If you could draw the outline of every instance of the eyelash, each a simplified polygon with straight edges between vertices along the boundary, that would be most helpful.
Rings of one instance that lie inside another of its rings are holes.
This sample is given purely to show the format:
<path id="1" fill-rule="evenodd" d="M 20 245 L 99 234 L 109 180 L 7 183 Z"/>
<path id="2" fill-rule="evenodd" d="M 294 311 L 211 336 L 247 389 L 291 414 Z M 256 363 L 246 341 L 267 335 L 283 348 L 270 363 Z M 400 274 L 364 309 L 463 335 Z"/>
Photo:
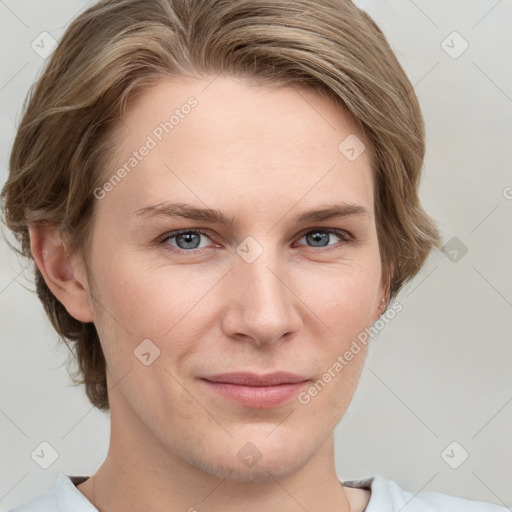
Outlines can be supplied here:
<path id="1" fill-rule="evenodd" d="M 172 249 L 166 249 L 171 252 L 179 254 L 197 254 L 208 248 L 184 250 L 167 244 L 165 243 L 171 239 L 173 239 L 182 234 L 199 234 L 203 235 L 210 240 L 209 232 L 201 229 L 187 229 L 182 230 L 174 231 L 167 233 L 158 239 L 159 244 L 166 245 Z M 343 245 L 355 242 L 352 236 L 346 231 L 334 228 L 314 228 L 304 232 L 303 232 L 299 239 L 310 233 L 323 232 L 336 235 L 341 239 L 341 244 Z M 330 252 L 334 250 L 338 250 L 341 248 L 336 245 L 320 248 L 310 247 L 311 250 L 322 252 Z"/>

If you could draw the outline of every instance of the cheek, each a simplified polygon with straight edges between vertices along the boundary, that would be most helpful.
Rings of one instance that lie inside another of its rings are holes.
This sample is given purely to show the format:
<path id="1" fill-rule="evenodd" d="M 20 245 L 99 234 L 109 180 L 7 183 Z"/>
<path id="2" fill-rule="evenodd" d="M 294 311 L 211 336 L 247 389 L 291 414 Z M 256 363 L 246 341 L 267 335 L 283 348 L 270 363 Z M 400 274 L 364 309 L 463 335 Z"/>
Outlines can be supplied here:
<path id="1" fill-rule="evenodd" d="M 371 318 L 374 310 L 380 278 L 380 267 L 361 264 L 350 264 L 336 268 L 328 267 L 302 277 L 299 285 L 301 298 L 318 317 L 337 334 L 343 339 L 350 338 L 371 324 Z"/>
<path id="2" fill-rule="evenodd" d="M 316 320 L 316 331 L 311 338 L 314 345 L 314 355 L 316 362 L 317 378 L 321 380 L 317 385 L 318 391 L 317 406 L 325 410 L 332 410 L 334 416 L 341 415 L 349 403 L 356 388 L 365 359 L 367 347 L 365 330 L 370 328 L 380 276 L 379 272 L 363 264 L 330 271 L 328 276 L 315 280 L 315 286 L 303 287 L 303 295 L 308 306 L 320 320 Z"/>
<path id="3" fill-rule="evenodd" d="M 350 361 L 344 358 L 345 351 L 350 349 L 346 345 L 345 350 L 341 349 L 331 355 L 325 363 L 317 378 L 312 384 L 300 397 L 301 402 L 304 406 L 304 412 L 308 417 L 314 429 L 326 429 L 330 431 L 341 419 L 345 413 L 353 397 L 358 384 L 365 357 L 366 347 L 361 345 L 359 353 L 350 355 Z"/>
<path id="4" fill-rule="evenodd" d="M 211 309 L 213 305 L 210 293 L 221 276 L 211 272 L 193 272 L 193 265 L 181 269 L 165 266 L 147 268 L 147 263 L 136 261 L 134 257 L 123 260 L 119 257 L 115 265 L 103 265 L 101 275 L 101 305 L 97 305 L 99 323 L 97 327 L 108 364 L 114 376 L 119 378 L 128 370 L 147 370 L 135 356 L 145 347 L 159 356 L 156 360 L 157 366 L 165 362 L 175 364 L 195 351 L 199 342 L 204 338 L 204 325 L 212 315 Z M 148 338 L 150 343 L 142 344 Z M 135 372 L 131 378 L 136 378 Z"/>

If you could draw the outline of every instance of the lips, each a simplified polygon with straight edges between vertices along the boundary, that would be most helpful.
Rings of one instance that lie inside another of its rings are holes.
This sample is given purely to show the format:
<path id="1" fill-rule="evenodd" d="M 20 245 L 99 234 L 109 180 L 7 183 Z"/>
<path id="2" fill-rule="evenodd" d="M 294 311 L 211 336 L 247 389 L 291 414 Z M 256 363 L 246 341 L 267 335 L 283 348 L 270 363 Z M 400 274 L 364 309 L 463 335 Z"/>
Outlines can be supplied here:
<path id="1" fill-rule="evenodd" d="M 221 374 L 204 377 L 200 379 L 206 386 L 210 392 L 243 406 L 254 408 L 270 408 L 279 406 L 287 402 L 299 392 L 310 381 L 307 377 L 285 372 L 279 372 L 263 375 L 257 375 L 253 373 L 238 372 Z"/>
<path id="2" fill-rule="evenodd" d="M 252 373 L 246 373 L 238 372 L 236 373 L 228 373 L 204 377 L 203 379 L 213 382 L 257 387 L 268 386 L 272 386 L 286 384 L 293 384 L 310 380 L 306 377 L 286 372 L 277 372 L 259 376 Z"/>

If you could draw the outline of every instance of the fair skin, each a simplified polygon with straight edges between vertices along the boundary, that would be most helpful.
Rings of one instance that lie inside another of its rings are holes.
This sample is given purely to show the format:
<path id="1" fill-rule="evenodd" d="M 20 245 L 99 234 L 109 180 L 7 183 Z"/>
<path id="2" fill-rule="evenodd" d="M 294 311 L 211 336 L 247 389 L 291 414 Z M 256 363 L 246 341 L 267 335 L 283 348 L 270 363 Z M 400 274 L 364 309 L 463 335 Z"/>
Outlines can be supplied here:
<path id="1" fill-rule="evenodd" d="M 96 217 L 90 248 L 90 275 L 78 254 L 67 253 L 52 230 L 31 230 L 32 251 L 47 284 L 72 316 L 83 322 L 94 322 L 106 356 L 112 434 L 107 457 L 95 475 L 78 486 L 79 491 L 101 511 L 175 512 L 184 510 L 293 512 L 307 510 L 363 511 L 371 493 L 342 486 L 335 471 L 333 431 L 352 399 L 364 363 L 365 347 L 307 404 L 300 403 L 296 395 L 275 406 L 241 404 L 216 392 L 201 377 L 239 371 L 263 375 L 279 370 L 307 377 L 302 391 L 309 389 L 350 346 L 353 340 L 383 313 L 381 300 L 385 295 L 373 206 L 374 194 L 369 150 L 351 162 L 337 148 L 350 133 L 365 139 L 353 119 L 317 92 L 287 87 L 271 88 L 225 77 L 202 79 L 167 79 L 152 88 L 127 110 L 118 132 L 119 140 L 107 180 L 169 115 L 192 95 L 199 103 L 137 166 L 95 205 Z M 235 221 L 230 226 L 204 220 L 135 216 L 134 210 L 166 201 L 219 210 Z M 366 212 L 299 223 L 297 215 L 338 203 L 358 204 Z M 146 366 L 133 353 L 145 338 L 159 348 L 160 356 Z M 256 240 L 263 252 L 250 263 L 235 251 L 248 236 Z M 243 463 L 237 453 L 250 442 L 262 457 L 253 465 Z M 174 230 L 204 229 L 207 235 L 196 234 L 157 241 Z M 339 235 L 322 230 L 341 229 L 354 239 L 348 243 Z"/>

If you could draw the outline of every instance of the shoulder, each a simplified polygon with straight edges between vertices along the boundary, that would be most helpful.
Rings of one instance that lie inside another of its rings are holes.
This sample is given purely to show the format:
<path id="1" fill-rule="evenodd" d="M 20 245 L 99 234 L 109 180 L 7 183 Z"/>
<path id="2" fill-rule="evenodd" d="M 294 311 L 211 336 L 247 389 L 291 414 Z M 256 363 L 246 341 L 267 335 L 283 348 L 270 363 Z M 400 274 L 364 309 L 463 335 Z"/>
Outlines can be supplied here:
<path id="1" fill-rule="evenodd" d="M 58 506 L 55 494 L 55 490 L 51 489 L 43 494 L 33 498 L 29 501 L 20 505 L 9 511 L 10 512 L 60 512 Z"/>
<path id="2" fill-rule="evenodd" d="M 50 490 L 38 496 L 31 499 L 31 500 L 12 509 L 8 512 L 98 512 L 96 508 L 80 493 L 71 479 L 77 477 L 71 477 L 61 472 L 58 476 L 54 487 Z"/>
<path id="3" fill-rule="evenodd" d="M 380 475 L 367 478 L 342 482 L 344 486 L 351 487 L 371 489 L 371 497 L 364 512 L 379 512 L 383 510 L 390 512 L 398 511 L 403 512 L 509 512 L 508 508 L 487 502 L 477 501 L 433 491 L 426 491 L 414 492 L 408 491 L 399 486 L 395 481 L 387 479 Z"/>

